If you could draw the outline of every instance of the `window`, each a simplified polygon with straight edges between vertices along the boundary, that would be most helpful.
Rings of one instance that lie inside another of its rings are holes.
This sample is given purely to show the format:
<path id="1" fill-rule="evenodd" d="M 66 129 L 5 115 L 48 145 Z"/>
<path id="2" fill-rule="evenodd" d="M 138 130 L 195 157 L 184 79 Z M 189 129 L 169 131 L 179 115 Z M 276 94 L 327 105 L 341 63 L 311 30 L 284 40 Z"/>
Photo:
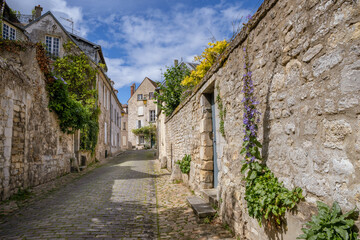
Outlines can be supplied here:
<path id="1" fill-rule="evenodd" d="M 103 86 L 103 101 L 104 109 L 106 106 L 106 102 L 105 89 L 105 83 Z"/>
<path id="2" fill-rule="evenodd" d="M 59 53 L 60 39 L 55 37 L 47 36 L 45 38 L 45 42 L 47 50 L 48 53 L 52 56 L 58 57 L 59 55 Z"/>
<path id="3" fill-rule="evenodd" d="M 138 94 L 137 96 L 137 100 L 143 100 L 143 94 Z"/>
<path id="4" fill-rule="evenodd" d="M 107 143 L 107 124 L 105 121 L 104 128 L 104 141 L 106 145 Z"/>
<path id="5" fill-rule="evenodd" d="M 126 122 L 124 122 L 123 125 L 123 130 L 126 130 Z"/>
<path id="6" fill-rule="evenodd" d="M 153 99 L 154 97 L 154 93 L 153 92 L 149 92 L 149 100 Z"/>
<path id="7" fill-rule="evenodd" d="M 102 100 L 102 86 L 100 80 L 99 83 L 99 102 L 101 106 Z"/>
<path id="8" fill-rule="evenodd" d="M 144 115 L 143 110 L 143 106 L 139 106 L 141 107 L 138 107 L 138 116 L 143 116 Z"/>
<path id="9" fill-rule="evenodd" d="M 3 24 L 3 39 L 16 40 L 16 30 L 8 25 L 4 23 Z"/>
<path id="10" fill-rule="evenodd" d="M 127 136 L 122 136 L 123 147 L 124 145 L 125 147 L 127 143 L 125 142 L 127 142 L 126 137 Z"/>
<path id="11" fill-rule="evenodd" d="M 144 136 L 139 136 L 139 144 L 144 144 Z"/>
<path id="12" fill-rule="evenodd" d="M 150 110 L 149 113 L 149 122 L 155 122 L 156 119 L 155 110 Z"/>
<path id="13" fill-rule="evenodd" d="M 138 120 L 138 128 L 142 128 L 141 127 L 142 123 L 141 125 L 141 120 Z"/>
<path id="14" fill-rule="evenodd" d="M 117 135 L 117 143 L 119 144 L 116 144 L 120 147 L 121 146 L 120 143 L 120 137 L 118 132 Z"/>

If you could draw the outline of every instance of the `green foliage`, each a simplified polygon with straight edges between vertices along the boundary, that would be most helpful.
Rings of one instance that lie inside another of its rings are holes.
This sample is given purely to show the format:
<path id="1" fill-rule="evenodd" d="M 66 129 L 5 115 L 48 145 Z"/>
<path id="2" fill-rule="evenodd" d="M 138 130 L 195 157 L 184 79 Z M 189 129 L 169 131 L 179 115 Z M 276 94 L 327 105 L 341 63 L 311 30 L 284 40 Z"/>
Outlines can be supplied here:
<path id="1" fill-rule="evenodd" d="M 99 129 L 98 119 L 100 111 L 96 104 L 97 100 L 96 77 L 96 69 L 93 68 L 88 58 L 84 53 L 78 54 L 69 54 L 75 46 L 72 42 L 64 43 L 64 49 L 68 54 L 62 58 L 58 58 L 53 64 L 54 68 L 53 73 L 55 80 L 47 86 L 50 98 L 49 107 L 52 111 L 56 112 L 60 121 L 60 127 L 63 132 L 72 133 L 79 129 L 81 133 L 81 139 L 80 148 L 83 150 L 89 150 L 94 153 L 96 147 Z"/>
<path id="2" fill-rule="evenodd" d="M 182 159 L 183 160 L 179 160 L 175 163 L 179 165 L 182 173 L 188 174 L 190 172 L 190 168 L 191 156 L 186 154 Z"/>
<path id="3" fill-rule="evenodd" d="M 96 70 L 91 66 L 87 56 L 83 52 L 79 55 L 70 54 L 62 58 L 58 58 L 54 63 L 54 70 L 55 74 L 61 76 L 65 80 L 68 85 L 68 89 L 70 94 L 70 97 L 80 102 L 85 105 L 94 109 L 96 104 L 97 95 L 96 84 Z"/>
<path id="4" fill-rule="evenodd" d="M 219 86 L 217 86 L 218 96 L 217 94 L 216 101 L 218 105 L 220 121 L 220 126 L 219 130 L 221 133 L 223 137 L 225 137 L 224 120 L 224 119 L 226 115 L 226 109 L 224 109 L 224 108 L 220 94 L 220 90 Z"/>
<path id="5" fill-rule="evenodd" d="M 257 219 L 260 225 L 261 225 L 263 217 L 266 220 L 274 221 L 280 225 L 286 211 L 294 208 L 296 204 L 303 198 L 301 188 L 296 188 L 291 191 L 284 187 L 283 185 L 266 166 L 257 162 L 253 162 L 251 163 L 244 163 L 242 170 L 243 175 L 248 170 L 246 177 L 246 186 L 245 199 L 247 202 L 249 215 Z"/>
<path id="6" fill-rule="evenodd" d="M 163 110 L 166 116 L 170 116 L 177 106 L 180 104 L 183 92 L 186 88 L 181 85 L 183 79 L 190 74 L 189 70 L 178 65 L 173 67 L 168 68 L 164 74 L 164 83 L 157 83 L 160 89 L 159 93 L 156 91 L 154 95 L 157 102 L 158 107 Z M 163 105 L 164 102 L 164 107 Z"/>
<path id="7" fill-rule="evenodd" d="M 358 219 L 358 211 L 355 212 L 356 208 L 352 210 L 345 214 L 343 214 L 339 205 L 335 200 L 331 209 L 325 204 L 318 201 L 317 203 L 318 211 L 318 215 L 312 217 L 312 221 L 305 224 L 311 228 L 301 228 L 304 234 L 300 235 L 297 239 L 315 240 L 354 240 L 358 239 L 358 235 L 355 231 L 355 224 L 354 219 Z"/>
<path id="8" fill-rule="evenodd" d="M 146 141 L 150 141 L 150 139 L 156 135 L 156 125 L 150 124 L 147 126 L 146 126 L 136 129 L 132 129 L 132 132 L 137 136 L 144 136 L 144 138 Z"/>
<path id="9" fill-rule="evenodd" d="M 9 200 L 12 201 L 23 201 L 31 197 L 34 194 L 28 189 L 19 189 L 17 193 L 11 196 Z"/>
<path id="10" fill-rule="evenodd" d="M 63 81 L 59 79 L 55 79 L 55 81 L 47 86 L 48 91 L 50 99 L 49 104 L 50 111 L 54 111 L 57 115 L 59 120 L 59 124 L 62 131 L 66 133 L 71 134 L 80 129 L 84 128 L 88 122 L 90 118 L 90 114 L 89 110 L 85 107 L 78 101 L 70 97 L 67 85 Z"/>

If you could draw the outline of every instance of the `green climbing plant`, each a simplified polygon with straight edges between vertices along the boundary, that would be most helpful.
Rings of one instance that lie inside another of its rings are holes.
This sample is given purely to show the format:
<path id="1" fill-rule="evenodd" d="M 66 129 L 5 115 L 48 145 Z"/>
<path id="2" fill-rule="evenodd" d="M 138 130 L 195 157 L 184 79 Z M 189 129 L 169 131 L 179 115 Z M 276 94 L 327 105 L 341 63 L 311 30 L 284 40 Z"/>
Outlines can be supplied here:
<path id="1" fill-rule="evenodd" d="M 216 101 L 218 105 L 220 121 L 219 126 L 220 124 L 219 130 L 223 137 L 225 137 L 224 121 L 226 114 L 226 107 L 225 109 L 220 95 L 220 89 L 219 85 L 217 85 L 217 89 L 218 95 L 217 93 Z"/>
<path id="2" fill-rule="evenodd" d="M 47 85 L 50 97 L 49 108 L 57 113 L 62 131 L 69 133 L 73 133 L 78 129 L 81 133 L 81 142 L 80 147 L 84 150 L 89 150 L 94 153 L 96 147 L 99 129 L 98 118 L 101 110 L 97 107 L 96 70 L 92 66 L 87 56 L 82 52 L 76 54 L 75 46 L 71 41 L 63 45 L 67 54 L 62 58 L 57 58 L 53 65 L 53 70 L 52 74 L 56 80 Z"/>
<path id="3" fill-rule="evenodd" d="M 242 101 L 244 105 L 243 125 L 244 129 L 244 133 L 243 146 L 240 153 L 245 155 L 241 171 L 245 176 L 246 183 L 245 198 L 250 216 L 256 218 L 261 226 L 263 219 L 269 222 L 275 222 L 280 225 L 287 210 L 293 209 L 300 200 L 303 199 L 301 188 L 296 188 L 292 191 L 284 187 L 283 183 L 279 181 L 265 164 L 262 158 L 260 151 L 262 147 L 261 143 L 257 140 L 258 124 L 261 121 L 259 117 L 260 113 L 256 108 L 257 102 L 254 95 L 254 89 L 248 54 L 249 38 L 244 49 L 245 61 L 244 65 L 245 73 L 242 80 L 244 97 Z M 247 25 L 244 26 L 249 29 Z"/>

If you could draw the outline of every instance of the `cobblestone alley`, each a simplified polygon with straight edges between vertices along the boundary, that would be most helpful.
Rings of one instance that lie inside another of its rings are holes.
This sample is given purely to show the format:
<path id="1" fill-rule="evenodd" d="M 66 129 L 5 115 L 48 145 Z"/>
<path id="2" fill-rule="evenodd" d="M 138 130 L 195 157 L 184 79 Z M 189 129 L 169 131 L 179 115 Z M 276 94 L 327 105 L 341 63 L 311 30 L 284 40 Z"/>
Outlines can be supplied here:
<path id="1" fill-rule="evenodd" d="M 91 171 L 55 191 L 51 191 L 45 196 L 6 216 L 0 216 L 0 239 L 52 239 L 56 238 L 69 239 L 89 239 L 93 238 L 108 239 L 226 239 L 232 235 L 218 223 L 202 224 L 197 223 L 191 208 L 187 205 L 185 197 L 192 194 L 184 185 L 169 183 L 169 173 L 165 170 L 159 170 L 157 161 L 153 160 L 154 153 L 150 151 L 130 151 L 112 159 L 102 166 Z"/>

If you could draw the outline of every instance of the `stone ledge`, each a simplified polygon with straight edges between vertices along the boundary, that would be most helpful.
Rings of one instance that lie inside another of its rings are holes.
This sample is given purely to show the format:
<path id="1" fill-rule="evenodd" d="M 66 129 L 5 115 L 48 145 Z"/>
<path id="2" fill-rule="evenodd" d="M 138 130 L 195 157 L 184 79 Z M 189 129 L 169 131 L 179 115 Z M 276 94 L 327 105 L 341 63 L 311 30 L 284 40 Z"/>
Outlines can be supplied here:
<path id="1" fill-rule="evenodd" d="M 213 217 L 216 213 L 216 212 L 210 205 L 210 204 L 201 198 L 196 196 L 188 196 L 187 199 L 188 202 L 191 206 L 195 213 L 197 217 L 202 218 L 209 217 Z"/>

